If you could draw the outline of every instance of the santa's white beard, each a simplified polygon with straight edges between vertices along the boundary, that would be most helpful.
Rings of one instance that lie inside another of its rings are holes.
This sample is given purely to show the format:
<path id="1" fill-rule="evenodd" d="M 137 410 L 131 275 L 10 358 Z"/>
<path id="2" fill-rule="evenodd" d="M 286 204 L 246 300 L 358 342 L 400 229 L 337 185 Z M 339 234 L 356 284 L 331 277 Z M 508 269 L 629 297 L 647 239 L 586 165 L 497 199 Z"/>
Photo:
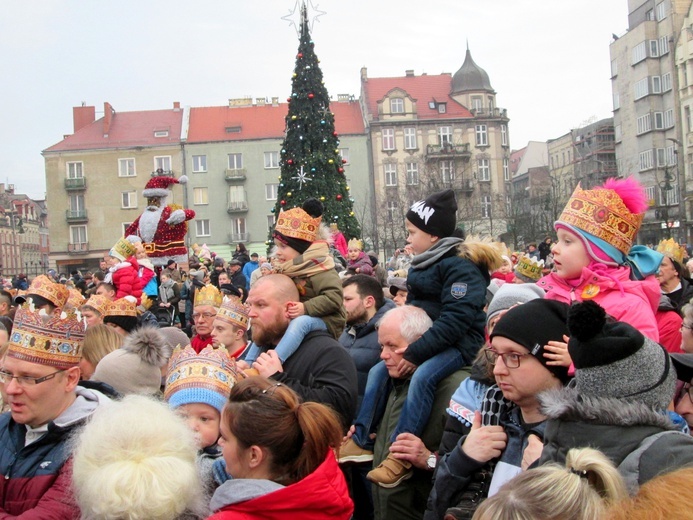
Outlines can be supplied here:
<path id="1" fill-rule="evenodd" d="M 162 207 L 149 206 L 140 217 L 139 224 L 139 228 L 140 236 L 144 242 L 148 243 L 153 241 L 158 225 L 159 225 L 163 209 Z"/>

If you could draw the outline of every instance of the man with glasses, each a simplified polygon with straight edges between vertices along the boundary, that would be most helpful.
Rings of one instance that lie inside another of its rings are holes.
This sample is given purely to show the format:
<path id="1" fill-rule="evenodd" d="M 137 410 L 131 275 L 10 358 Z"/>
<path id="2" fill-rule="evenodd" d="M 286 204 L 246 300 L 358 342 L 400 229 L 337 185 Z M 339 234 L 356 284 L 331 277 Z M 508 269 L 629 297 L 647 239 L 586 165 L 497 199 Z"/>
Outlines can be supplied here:
<path id="1" fill-rule="evenodd" d="M 0 416 L 0 518 L 77 518 L 79 512 L 70 496 L 69 456 L 68 439 L 100 405 L 108 401 L 107 397 L 96 391 L 78 386 L 80 375 L 79 362 L 81 358 L 84 324 L 79 315 L 69 311 L 66 317 L 54 315 L 49 316 L 27 303 L 17 311 L 7 353 L 0 363 L 0 388 L 10 412 Z"/>
<path id="2" fill-rule="evenodd" d="M 561 302 L 542 299 L 535 299 L 511 309 L 499 319 L 490 336 L 491 343 L 484 352 L 492 367 L 496 384 L 488 390 L 479 410 L 475 411 L 471 431 L 461 438 L 456 447 L 439 461 L 425 519 L 441 518 L 449 514 L 451 518 L 470 518 L 481 500 L 496 493 L 502 485 L 537 461 L 542 451 L 546 417 L 540 409 L 538 396 L 541 392 L 562 387 L 568 379 L 567 367 L 552 365 L 550 359 L 544 356 L 546 345 L 551 341 L 563 341 L 563 336 L 568 335 L 567 318 L 569 306 Z"/>
<path id="3" fill-rule="evenodd" d="M 213 343 L 213 339 L 212 334 L 214 322 L 218 311 L 222 303 L 222 295 L 217 287 L 211 284 L 209 284 L 195 291 L 194 307 L 192 316 L 195 334 L 191 340 L 191 347 L 198 353 L 205 347 Z"/>
<path id="4" fill-rule="evenodd" d="M 687 354 L 671 354 L 671 358 L 676 371 L 678 380 L 684 383 L 679 393 L 674 399 L 675 411 L 685 420 L 689 427 L 693 430 L 693 387 L 690 386 L 693 379 L 693 354 L 685 353 Z"/>

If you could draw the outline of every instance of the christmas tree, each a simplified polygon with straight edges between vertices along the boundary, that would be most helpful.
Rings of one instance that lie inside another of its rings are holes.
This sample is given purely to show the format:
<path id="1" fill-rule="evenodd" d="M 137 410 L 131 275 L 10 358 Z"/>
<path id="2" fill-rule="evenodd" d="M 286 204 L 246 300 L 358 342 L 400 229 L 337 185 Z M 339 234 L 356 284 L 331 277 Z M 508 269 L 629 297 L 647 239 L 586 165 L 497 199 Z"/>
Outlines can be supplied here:
<path id="1" fill-rule="evenodd" d="M 282 145 L 280 160 L 281 174 L 277 202 L 272 211 L 276 214 L 281 211 L 302 205 L 306 199 L 313 197 L 321 201 L 324 207 L 323 223 L 328 224 L 336 223 L 346 238 L 360 237 L 360 228 L 353 211 L 353 203 L 346 180 L 343 160 L 339 152 L 339 141 L 334 122 L 334 114 L 330 112 L 328 92 L 323 83 L 323 77 L 310 34 L 305 3 L 301 10 L 300 40 L 292 82 L 292 94 L 288 99 L 289 107 L 286 119 L 286 135 Z"/>

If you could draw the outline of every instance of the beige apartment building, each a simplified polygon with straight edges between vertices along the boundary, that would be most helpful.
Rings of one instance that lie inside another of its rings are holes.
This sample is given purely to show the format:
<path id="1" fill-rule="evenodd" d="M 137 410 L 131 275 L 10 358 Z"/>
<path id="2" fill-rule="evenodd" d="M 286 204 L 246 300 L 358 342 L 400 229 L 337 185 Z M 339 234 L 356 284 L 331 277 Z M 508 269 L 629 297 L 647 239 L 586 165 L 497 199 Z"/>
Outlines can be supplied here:
<path id="1" fill-rule="evenodd" d="M 693 126 L 691 113 L 693 109 L 693 4 L 691 4 L 685 17 L 676 43 L 675 58 L 678 75 L 678 91 L 680 106 L 681 130 L 679 166 L 679 170 L 683 178 L 684 194 L 684 208 L 687 226 L 685 230 L 685 241 L 689 244 L 693 244 L 693 232 L 690 227 L 693 220 Z"/>

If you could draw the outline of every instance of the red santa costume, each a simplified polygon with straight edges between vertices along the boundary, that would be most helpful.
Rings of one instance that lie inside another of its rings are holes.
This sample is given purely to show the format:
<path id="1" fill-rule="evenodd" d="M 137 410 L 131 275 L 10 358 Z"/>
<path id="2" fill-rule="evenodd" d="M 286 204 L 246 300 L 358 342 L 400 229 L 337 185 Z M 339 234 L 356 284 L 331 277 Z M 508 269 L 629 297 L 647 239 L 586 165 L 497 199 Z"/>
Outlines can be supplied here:
<path id="1" fill-rule="evenodd" d="M 174 184 L 183 184 L 187 183 L 187 177 L 183 176 L 179 179 L 160 174 L 149 180 L 142 193 L 148 200 L 149 204 L 143 213 L 129 226 L 125 232 L 126 237 L 133 235 L 141 238 L 148 256 L 154 266 L 165 266 L 170 258 L 177 263 L 186 263 L 188 259 L 188 252 L 185 243 L 185 238 L 187 231 L 187 221 L 195 218 L 195 211 L 173 204 L 165 205 L 166 199 L 170 194 L 170 186 Z"/>

